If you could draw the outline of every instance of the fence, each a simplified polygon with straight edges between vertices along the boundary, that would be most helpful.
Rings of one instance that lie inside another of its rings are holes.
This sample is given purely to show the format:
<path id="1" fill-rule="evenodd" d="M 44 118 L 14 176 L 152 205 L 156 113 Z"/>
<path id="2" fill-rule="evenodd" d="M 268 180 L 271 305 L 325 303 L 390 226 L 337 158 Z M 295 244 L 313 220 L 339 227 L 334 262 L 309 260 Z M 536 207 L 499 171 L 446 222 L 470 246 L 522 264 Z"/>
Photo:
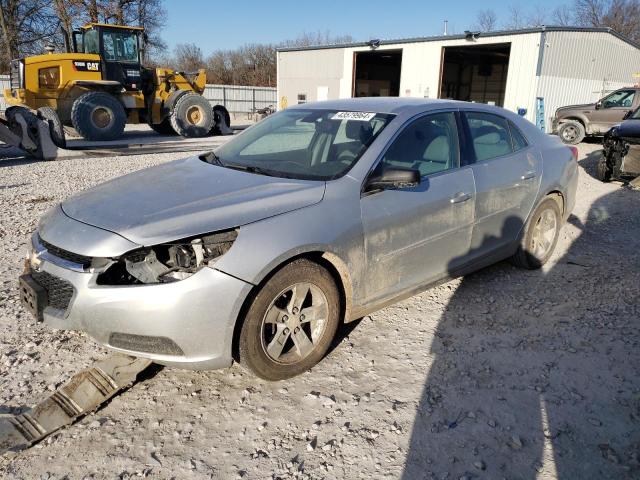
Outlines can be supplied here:
<path id="1" fill-rule="evenodd" d="M 277 97 L 276 88 L 268 87 L 240 86 L 217 85 L 207 84 L 203 96 L 213 105 L 221 104 L 225 106 L 229 112 L 236 115 L 241 114 L 246 114 L 262 108 L 277 104 Z M 2 93 L 10 84 L 8 75 L 0 75 L 0 110 L 4 111 L 7 106 Z"/>

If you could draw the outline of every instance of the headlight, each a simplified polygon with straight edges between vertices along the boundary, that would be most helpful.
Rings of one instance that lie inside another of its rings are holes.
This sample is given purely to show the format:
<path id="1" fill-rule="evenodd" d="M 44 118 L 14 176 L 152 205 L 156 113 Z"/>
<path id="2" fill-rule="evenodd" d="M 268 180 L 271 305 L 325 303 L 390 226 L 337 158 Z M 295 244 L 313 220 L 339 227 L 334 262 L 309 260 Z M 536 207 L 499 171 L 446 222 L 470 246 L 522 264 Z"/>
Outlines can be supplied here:
<path id="1" fill-rule="evenodd" d="M 204 266 L 212 266 L 216 260 L 229 250 L 237 237 L 237 229 L 163 244 L 130 252 L 115 260 L 109 268 L 99 276 L 97 282 L 104 285 L 167 283 L 185 279 L 192 275 Z"/>

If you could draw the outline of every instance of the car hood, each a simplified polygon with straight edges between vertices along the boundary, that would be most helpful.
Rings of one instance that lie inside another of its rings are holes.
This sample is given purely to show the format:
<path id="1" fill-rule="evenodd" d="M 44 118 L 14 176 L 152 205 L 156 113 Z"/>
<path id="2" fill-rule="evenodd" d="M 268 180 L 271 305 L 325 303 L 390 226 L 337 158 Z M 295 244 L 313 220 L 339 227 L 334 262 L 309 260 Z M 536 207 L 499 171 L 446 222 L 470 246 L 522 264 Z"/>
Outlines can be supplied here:
<path id="1" fill-rule="evenodd" d="M 615 127 L 617 136 L 633 139 L 640 140 L 640 119 L 632 119 L 624 121 L 620 124 Z"/>
<path id="2" fill-rule="evenodd" d="M 142 170 L 107 182 L 85 191 L 63 202 L 61 206 L 66 215 L 81 222 L 116 233 L 137 244 L 147 246 L 197 235 L 236 227 L 318 203 L 322 200 L 326 182 L 277 178 L 229 169 L 209 164 L 195 156 Z"/>
<path id="3" fill-rule="evenodd" d="M 560 115 L 566 113 L 570 111 L 574 111 L 591 110 L 595 109 L 595 103 L 590 103 L 592 104 L 581 104 L 565 106 L 561 107 L 556 110 L 556 115 Z"/>

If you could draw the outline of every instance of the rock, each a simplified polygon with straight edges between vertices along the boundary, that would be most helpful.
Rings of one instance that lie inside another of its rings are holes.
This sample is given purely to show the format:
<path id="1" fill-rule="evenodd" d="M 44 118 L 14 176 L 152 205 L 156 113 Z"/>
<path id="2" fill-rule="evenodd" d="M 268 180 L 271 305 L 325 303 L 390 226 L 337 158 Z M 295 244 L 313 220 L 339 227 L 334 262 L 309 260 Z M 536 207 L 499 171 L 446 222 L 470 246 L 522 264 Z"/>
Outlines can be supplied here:
<path id="1" fill-rule="evenodd" d="M 480 460 L 473 463 L 474 467 L 478 469 L 479 470 L 486 470 L 486 465 L 484 461 Z"/>
<path id="2" fill-rule="evenodd" d="M 146 465 L 148 465 L 154 467 L 161 467 L 162 465 L 161 461 L 160 460 L 155 452 L 152 452 L 147 458 Z"/>
<path id="3" fill-rule="evenodd" d="M 313 438 L 307 445 L 307 451 L 313 451 L 316 449 L 317 445 L 317 437 L 313 437 Z"/>
<path id="4" fill-rule="evenodd" d="M 520 437 L 519 436 L 514 434 L 511 437 L 508 444 L 512 449 L 517 450 L 521 449 L 523 447 L 523 443 Z"/>

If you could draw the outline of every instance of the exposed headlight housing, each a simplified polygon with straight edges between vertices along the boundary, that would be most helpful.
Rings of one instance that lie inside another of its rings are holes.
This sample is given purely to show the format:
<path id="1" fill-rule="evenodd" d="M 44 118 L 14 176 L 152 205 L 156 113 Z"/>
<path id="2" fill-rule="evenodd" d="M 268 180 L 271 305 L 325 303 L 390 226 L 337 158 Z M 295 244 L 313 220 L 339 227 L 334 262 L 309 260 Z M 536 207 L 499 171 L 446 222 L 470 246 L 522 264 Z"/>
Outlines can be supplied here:
<path id="1" fill-rule="evenodd" d="M 144 248 L 130 252 L 115 260 L 113 264 L 99 276 L 97 282 L 104 285 L 167 283 L 186 279 L 205 266 L 212 266 L 216 261 L 220 257 L 230 249 L 239 232 L 235 229 Z"/>

